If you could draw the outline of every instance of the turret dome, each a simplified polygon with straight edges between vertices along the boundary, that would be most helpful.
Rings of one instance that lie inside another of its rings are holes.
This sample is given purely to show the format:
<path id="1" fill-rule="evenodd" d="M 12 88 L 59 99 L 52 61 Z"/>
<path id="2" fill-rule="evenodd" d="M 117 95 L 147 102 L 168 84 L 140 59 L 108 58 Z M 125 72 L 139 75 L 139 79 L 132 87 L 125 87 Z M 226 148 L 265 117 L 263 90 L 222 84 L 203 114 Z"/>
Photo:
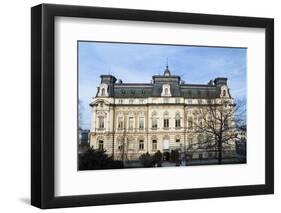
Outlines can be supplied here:
<path id="1" fill-rule="evenodd" d="M 171 76 L 171 73 L 168 67 L 168 66 L 167 64 L 165 71 L 164 72 L 164 76 Z"/>

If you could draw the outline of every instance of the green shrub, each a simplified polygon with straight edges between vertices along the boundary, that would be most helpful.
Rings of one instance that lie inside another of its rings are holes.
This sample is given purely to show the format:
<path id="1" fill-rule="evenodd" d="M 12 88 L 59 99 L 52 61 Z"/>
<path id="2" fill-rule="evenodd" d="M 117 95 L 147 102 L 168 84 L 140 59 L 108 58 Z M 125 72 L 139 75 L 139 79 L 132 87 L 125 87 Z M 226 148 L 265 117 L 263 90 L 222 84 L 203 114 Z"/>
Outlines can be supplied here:
<path id="1" fill-rule="evenodd" d="M 153 158 L 148 152 L 146 153 L 141 155 L 139 158 L 140 161 L 144 168 L 145 167 L 153 167 L 154 165 Z"/>
<path id="2" fill-rule="evenodd" d="M 179 162 L 179 158 L 180 154 L 178 150 L 172 150 L 171 153 L 171 161 L 173 162 L 177 162 L 175 163 Z"/>
<path id="3" fill-rule="evenodd" d="M 161 167 L 162 165 L 162 157 L 163 159 L 162 153 L 158 150 L 153 156 L 153 163 L 157 165 L 157 167 Z"/>
<path id="4" fill-rule="evenodd" d="M 113 159 L 114 158 L 108 156 L 104 150 L 96 150 L 92 148 L 89 148 L 85 153 L 81 154 L 79 154 L 79 170 L 89 170 L 108 169 L 114 169 L 123 168 L 124 166 L 122 161 L 117 161 Z"/>

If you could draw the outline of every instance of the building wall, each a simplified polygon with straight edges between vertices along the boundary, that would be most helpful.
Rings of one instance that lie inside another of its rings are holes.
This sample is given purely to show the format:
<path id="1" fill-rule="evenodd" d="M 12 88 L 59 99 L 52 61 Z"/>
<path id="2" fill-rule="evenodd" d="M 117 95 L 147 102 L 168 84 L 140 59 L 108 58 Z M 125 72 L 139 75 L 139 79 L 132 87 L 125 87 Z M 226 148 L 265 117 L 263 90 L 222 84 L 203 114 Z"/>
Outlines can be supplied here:
<path id="1" fill-rule="evenodd" d="M 206 140 L 206 135 L 194 127 L 198 124 L 198 114 L 200 109 L 203 110 L 207 107 L 206 100 L 200 100 L 200 105 L 198 100 L 192 98 L 192 103 L 186 99 L 182 98 L 169 98 L 167 103 L 167 98 L 150 98 L 141 100 L 137 99 L 123 99 L 120 103 L 120 98 L 105 98 L 95 98 L 92 107 L 92 126 L 90 136 L 90 145 L 96 149 L 100 148 L 98 143 L 103 140 L 103 149 L 110 155 L 114 155 L 114 159 L 130 159 L 128 160 L 138 159 L 140 155 L 147 152 L 154 153 L 158 150 L 162 152 L 170 152 L 175 149 L 189 152 L 193 158 L 203 158 L 214 157 L 215 153 L 207 153 L 205 149 L 198 147 L 198 139 L 201 134 L 201 140 Z M 104 128 L 100 129 L 98 118 L 101 115 L 105 117 Z M 189 117 L 193 117 L 193 124 L 194 128 L 188 129 L 188 121 Z M 144 128 L 140 130 L 139 125 L 140 117 L 144 117 Z M 152 128 L 152 119 L 154 116 L 157 120 L 157 128 Z M 176 128 L 175 124 L 176 116 L 180 117 L 180 127 Z M 169 127 L 164 129 L 164 117 L 169 119 Z M 119 117 L 123 118 L 123 124 L 122 128 L 118 128 L 118 121 Z M 152 140 L 157 140 L 157 148 L 153 149 Z M 143 140 L 143 149 L 140 149 L 139 141 Z M 230 103 L 234 103 L 232 99 L 229 97 L 225 99 Z M 129 118 L 131 118 L 133 126 L 130 129 Z M 165 144 L 169 146 L 169 148 L 165 147 Z M 219 103 L 220 99 L 215 100 Z M 163 142 L 168 140 L 170 143 Z M 233 149 L 234 145 L 229 148 Z"/>

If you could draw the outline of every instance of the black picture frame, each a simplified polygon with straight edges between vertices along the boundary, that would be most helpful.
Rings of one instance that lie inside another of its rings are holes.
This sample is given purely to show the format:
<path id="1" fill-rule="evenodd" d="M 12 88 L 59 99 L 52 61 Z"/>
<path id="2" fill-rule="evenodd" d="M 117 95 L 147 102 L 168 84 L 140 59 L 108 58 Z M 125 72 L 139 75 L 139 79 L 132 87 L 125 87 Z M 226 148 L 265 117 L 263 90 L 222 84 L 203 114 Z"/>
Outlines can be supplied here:
<path id="1" fill-rule="evenodd" d="M 270 194 L 274 193 L 274 20 L 270 18 L 264 18 L 233 16 L 155 11 L 107 8 L 97 7 L 74 6 L 46 4 L 42 4 L 31 8 L 31 204 L 37 207 L 45 209 L 50 208 L 70 207 L 114 204 L 148 202 L 220 197 Z M 54 52 L 55 48 L 54 39 L 54 21 L 57 16 L 69 17 L 92 18 L 154 22 L 191 24 L 264 28 L 266 33 L 265 63 L 265 89 L 266 99 L 265 113 L 266 117 L 265 132 L 265 184 L 258 185 L 232 186 L 206 188 L 152 191 L 121 193 L 63 196 L 57 197 L 54 195 L 55 183 L 54 159 L 55 105 L 54 65 L 55 56 Z"/>

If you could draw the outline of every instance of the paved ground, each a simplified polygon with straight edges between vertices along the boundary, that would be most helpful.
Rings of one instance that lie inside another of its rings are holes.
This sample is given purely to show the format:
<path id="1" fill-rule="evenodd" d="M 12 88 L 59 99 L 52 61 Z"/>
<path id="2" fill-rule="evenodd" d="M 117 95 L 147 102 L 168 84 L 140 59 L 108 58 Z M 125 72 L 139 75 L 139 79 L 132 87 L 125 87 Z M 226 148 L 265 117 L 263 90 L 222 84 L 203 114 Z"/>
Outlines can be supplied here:
<path id="1" fill-rule="evenodd" d="M 218 163 L 217 159 L 204 159 L 200 160 L 197 160 L 187 161 L 186 166 L 211 165 L 217 165 Z M 223 164 L 238 164 L 245 163 L 247 162 L 243 159 L 237 158 L 232 158 L 230 159 L 223 159 L 222 165 Z M 142 166 L 142 164 L 138 161 L 128 161 L 126 162 L 125 163 L 125 168 L 141 168 Z M 165 162 L 162 162 L 162 167 L 172 167 L 176 166 L 176 163 L 171 162 L 167 161 L 163 161 Z M 181 166 L 183 166 L 182 164 Z"/>

